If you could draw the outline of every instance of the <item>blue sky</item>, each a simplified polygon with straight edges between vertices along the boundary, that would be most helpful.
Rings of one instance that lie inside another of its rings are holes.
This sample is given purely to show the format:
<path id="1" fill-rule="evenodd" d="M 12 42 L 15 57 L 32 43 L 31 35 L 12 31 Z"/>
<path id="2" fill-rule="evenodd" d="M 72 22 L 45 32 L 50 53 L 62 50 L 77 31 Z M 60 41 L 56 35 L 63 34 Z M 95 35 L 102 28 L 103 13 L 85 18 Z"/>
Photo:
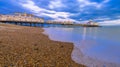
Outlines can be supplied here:
<path id="1" fill-rule="evenodd" d="M 93 20 L 106 25 L 117 25 L 119 24 L 120 26 L 120 0 L 0 0 L 0 13 L 5 14 L 11 14 L 15 12 L 24 12 L 31 13 L 37 16 L 44 17 L 47 21 L 47 19 L 58 20 L 70 20 L 78 22 L 85 22 L 89 20 L 89 19 L 93 19 Z"/>

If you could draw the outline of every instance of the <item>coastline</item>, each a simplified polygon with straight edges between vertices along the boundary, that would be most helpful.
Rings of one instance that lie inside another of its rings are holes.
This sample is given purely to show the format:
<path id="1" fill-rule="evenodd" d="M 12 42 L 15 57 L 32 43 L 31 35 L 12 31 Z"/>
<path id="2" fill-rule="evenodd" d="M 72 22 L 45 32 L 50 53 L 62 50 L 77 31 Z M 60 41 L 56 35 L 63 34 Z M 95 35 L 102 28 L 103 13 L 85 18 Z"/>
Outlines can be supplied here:
<path id="1" fill-rule="evenodd" d="M 78 64 L 74 62 L 71 58 L 71 54 L 73 49 L 73 44 L 71 43 L 63 42 L 53 41 L 48 38 L 48 36 L 43 34 L 44 30 L 41 28 L 30 27 L 20 26 L 13 25 L 7 24 L 0 24 L 0 66 L 2 67 L 6 66 L 10 66 L 23 67 L 21 66 L 30 67 L 35 67 L 33 66 L 40 67 L 85 67 L 84 65 Z"/>
<path id="2" fill-rule="evenodd" d="M 89 43 L 91 42 L 85 41 L 82 42 L 81 40 L 81 44 L 79 40 L 78 42 L 80 43 L 76 43 L 73 41 L 69 40 L 70 39 L 72 39 L 72 35 L 74 34 L 70 35 L 70 30 L 72 29 L 64 28 L 65 29 L 57 28 L 44 28 L 45 31 L 44 34 L 48 35 L 50 39 L 54 41 L 67 42 L 74 43 L 74 45 L 73 43 L 74 47 L 71 54 L 72 60 L 79 64 L 82 64 L 87 66 L 88 67 L 120 67 L 120 64 L 118 63 L 108 61 L 102 60 L 104 59 L 99 59 L 99 56 L 98 58 L 94 57 L 91 56 L 91 57 L 87 55 L 83 52 L 82 53 L 82 49 L 86 46 L 87 47 L 89 47 L 93 45 Z M 79 35 L 78 38 L 80 38 Z M 69 39 L 67 40 L 66 38 L 67 38 Z M 61 32 L 63 33 L 58 33 Z M 63 37 L 58 37 L 61 36 Z M 94 42 L 93 40 L 92 42 Z M 69 32 L 66 32 L 67 31 Z M 83 38 L 84 40 L 84 37 Z M 87 44 L 84 44 L 85 43 Z"/>

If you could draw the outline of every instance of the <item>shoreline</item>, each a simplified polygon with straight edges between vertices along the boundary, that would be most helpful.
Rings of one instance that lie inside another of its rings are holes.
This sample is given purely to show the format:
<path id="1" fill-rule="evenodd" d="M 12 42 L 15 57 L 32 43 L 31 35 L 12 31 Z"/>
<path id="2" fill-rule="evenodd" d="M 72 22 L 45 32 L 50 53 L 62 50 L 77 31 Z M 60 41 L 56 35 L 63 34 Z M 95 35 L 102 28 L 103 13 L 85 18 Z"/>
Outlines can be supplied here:
<path id="1" fill-rule="evenodd" d="M 65 38 L 68 37 L 64 31 L 63 32 L 61 31 L 58 30 L 60 29 L 53 29 L 55 28 L 47 29 L 44 28 L 45 32 L 43 33 L 49 36 L 49 40 L 50 39 L 54 41 L 58 41 L 63 42 L 75 43 L 74 44 L 73 43 L 74 47 L 72 51 L 71 56 L 72 60 L 79 64 L 82 64 L 87 66 L 88 67 L 97 67 L 95 66 L 100 67 L 104 67 L 102 66 L 111 67 L 119 67 L 120 65 L 120 64 L 113 62 L 106 61 L 98 58 L 92 57 L 89 56 L 84 54 L 81 49 L 82 49 L 82 47 L 86 45 L 82 44 L 78 46 L 75 42 L 70 41 L 72 42 L 63 39 L 65 36 Z M 62 34 L 64 34 L 62 40 L 61 37 L 59 39 L 59 36 L 63 36 L 62 35 L 57 33 L 52 33 L 55 32 L 62 32 Z M 89 46 L 89 44 L 88 44 L 85 46 Z M 60 30 L 62 30 L 61 27 Z"/>
<path id="2" fill-rule="evenodd" d="M 18 67 L 20 66 L 35 67 L 33 66 L 41 67 L 39 66 L 48 67 L 80 67 L 85 67 L 84 65 L 78 64 L 74 62 L 71 58 L 71 54 L 73 49 L 73 45 L 72 43 L 62 42 L 50 40 L 48 36 L 42 33 L 44 30 L 40 28 L 30 27 L 20 26 L 8 24 L 0 24 L 0 32 L 3 32 L 1 33 L 0 34 L 0 65 L 1 67 L 8 66 L 14 66 Z"/>

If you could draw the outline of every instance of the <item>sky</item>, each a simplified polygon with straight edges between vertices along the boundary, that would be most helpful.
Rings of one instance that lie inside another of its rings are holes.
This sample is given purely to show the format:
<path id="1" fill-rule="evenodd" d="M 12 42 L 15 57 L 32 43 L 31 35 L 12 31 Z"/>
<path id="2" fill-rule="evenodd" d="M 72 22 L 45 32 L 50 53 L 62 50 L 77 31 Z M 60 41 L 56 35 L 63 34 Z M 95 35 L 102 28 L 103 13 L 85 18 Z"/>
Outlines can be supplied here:
<path id="1" fill-rule="evenodd" d="M 120 25 L 120 0 L 0 0 L 0 14 L 13 14 L 15 12 L 23 12 L 30 13 L 43 18 L 46 20 L 70 20 L 76 22 L 86 22 L 91 19 L 104 25 Z"/>

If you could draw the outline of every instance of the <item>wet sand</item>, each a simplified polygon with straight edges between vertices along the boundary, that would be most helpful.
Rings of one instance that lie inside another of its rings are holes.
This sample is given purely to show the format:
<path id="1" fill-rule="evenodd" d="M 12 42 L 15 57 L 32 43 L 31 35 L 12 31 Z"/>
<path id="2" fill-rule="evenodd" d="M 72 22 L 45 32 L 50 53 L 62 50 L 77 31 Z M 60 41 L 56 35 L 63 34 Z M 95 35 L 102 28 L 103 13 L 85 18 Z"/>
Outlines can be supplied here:
<path id="1" fill-rule="evenodd" d="M 51 40 L 45 35 L 41 33 L 45 31 L 44 30 L 40 28 L 31 27 L 19 26 L 7 24 L 0 24 L 0 67 L 10 67 L 8 66 L 15 67 L 85 67 L 84 65 L 78 64 L 74 62 L 71 58 L 71 53 L 73 49 L 73 44 L 71 43 L 62 42 L 54 41 Z"/>

